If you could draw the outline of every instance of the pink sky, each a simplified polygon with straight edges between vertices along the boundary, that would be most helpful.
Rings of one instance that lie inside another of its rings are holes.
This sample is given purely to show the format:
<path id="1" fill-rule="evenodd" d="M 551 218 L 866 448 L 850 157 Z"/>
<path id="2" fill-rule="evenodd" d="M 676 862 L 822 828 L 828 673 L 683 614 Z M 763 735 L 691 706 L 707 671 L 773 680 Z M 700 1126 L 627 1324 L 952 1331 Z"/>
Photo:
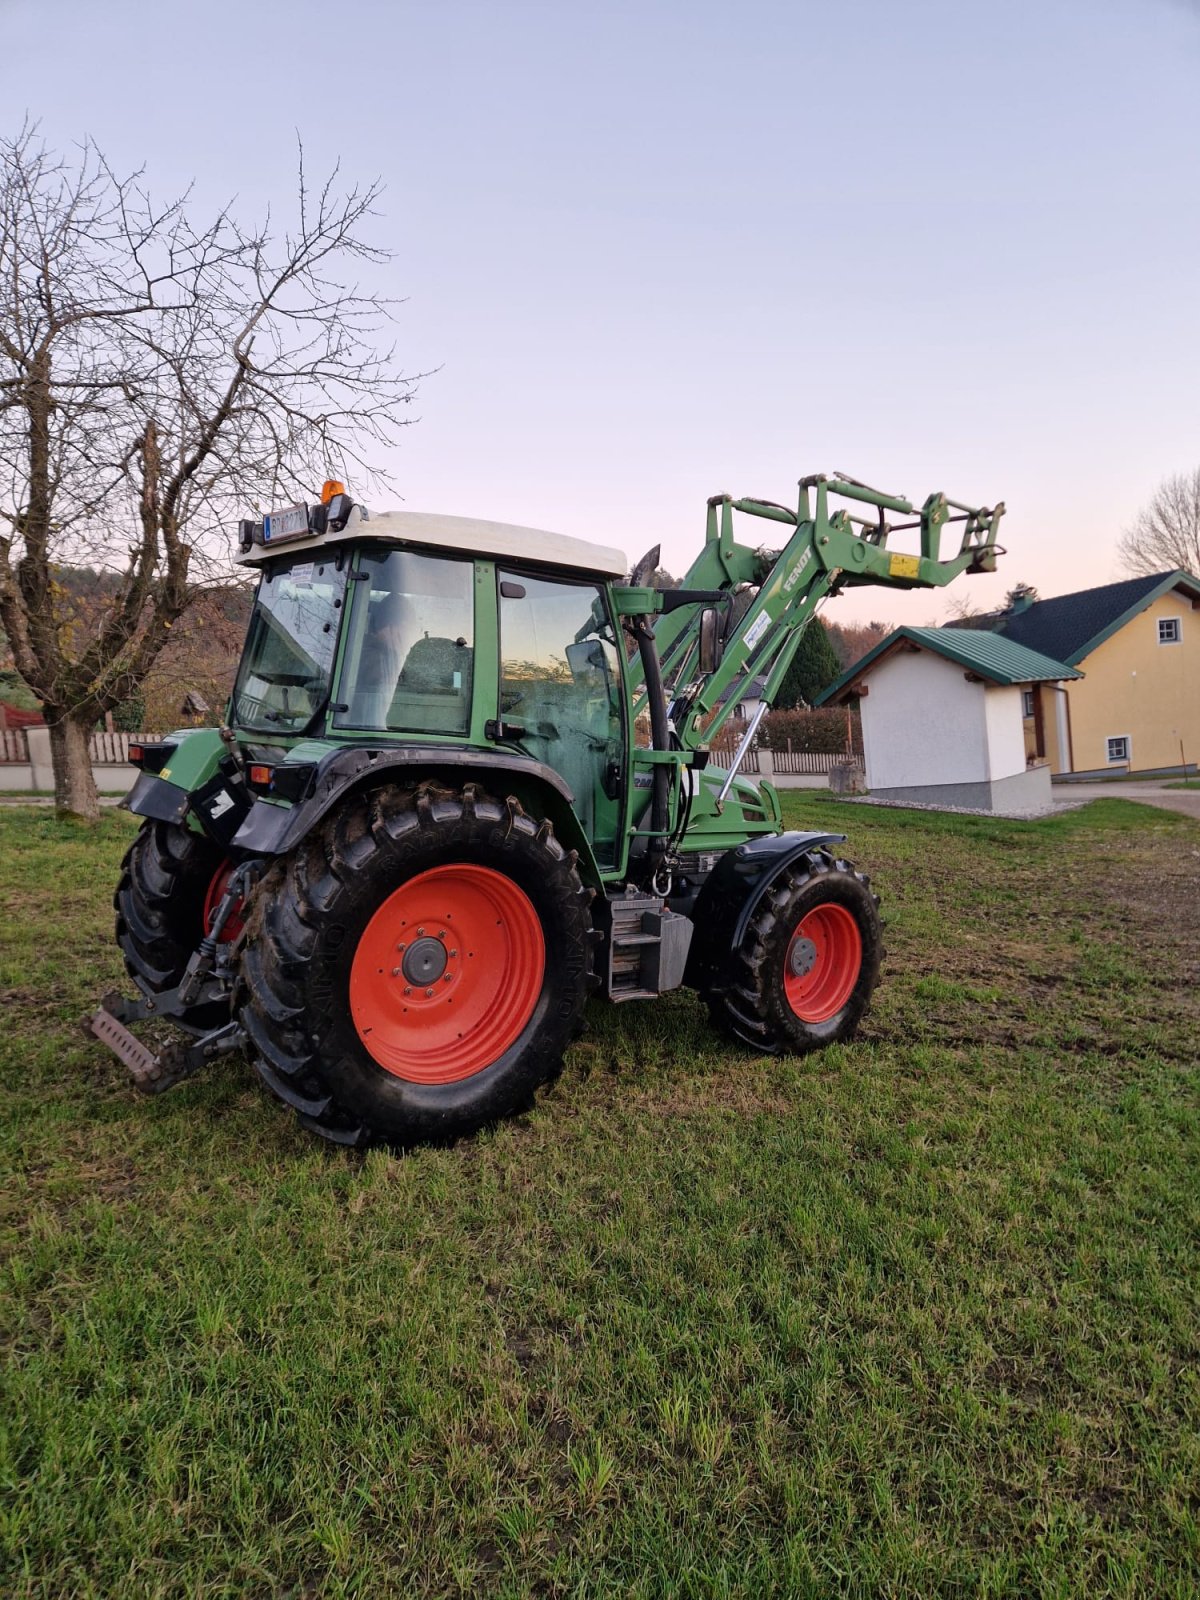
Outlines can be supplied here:
<path id="1" fill-rule="evenodd" d="M 1200 211 L 1194 203 L 1200 127 L 1200 14 L 1171 0 L 1028 0 L 986 7 L 950 0 L 712 3 L 708 0 L 531 0 L 239 5 L 213 0 L 200 13 L 148 8 L 138 0 L 58 0 L 53 29 L 35 0 L 0 6 L 5 65 L 53 144 L 91 133 L 121 166 L 143 163 L 163 193 L 196 178 L 197 201 L 289 209 L 298 128 L 314 170 L 339 157 L 351 177 L 381 176 L 388 185 L 376 236 L 396 252 L 385 285 L 404 301 L 396 334 L 411 370 L 429 370 L 394 469 L 406 506 L 536 524 L 623 546 L 631 558 L 658 540 L 672 569 L 683 569 L 702 539 L 705 498 L 717 490 L 790 502 L 799 475 L 837 469 L 919 501 L 933 488 L 979 503 L 1008 502 L 1000 574 L 955 586 L 985 606 L 1020 579 L 1050 594 L 1116 578 L 1115 539 L 1159 479 L 1197 464 Z M 833 601 L 831 618 L 929 622 L 943 615 L 945 595 L 879 591 Z"/>

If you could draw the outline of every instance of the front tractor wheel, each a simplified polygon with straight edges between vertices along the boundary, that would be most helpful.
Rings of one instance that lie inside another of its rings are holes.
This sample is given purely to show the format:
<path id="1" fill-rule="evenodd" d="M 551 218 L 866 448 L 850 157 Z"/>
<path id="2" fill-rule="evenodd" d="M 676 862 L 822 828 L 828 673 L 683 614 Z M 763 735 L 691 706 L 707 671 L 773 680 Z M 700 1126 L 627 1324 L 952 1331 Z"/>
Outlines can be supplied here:
<path id="1" fill-rule="evenodd" d="M 753 1048 L 773 1054 L 798 1054 L 852 1038 L 869 1006 L 883 954 L 878 902 L 863 874 L 823 851 L 812 851 L 782 871 L 749 921 L 741 940 L 705 994 L 714 1024 Z"/>
<path id="2" fill-rule="evenodd" d="M 559 1071 L 564 1050 L 577 1031 L 588 988 L 591 935 L 590 896 L 548 824 L 467 784 L 462 790 L 388 788 L 353 797 L 288 859 L 275 865 L 255 893 L 242 960 L 237 1006 L 263 1081 L 312 1130 L 338 1142 L 407 1144 L 462 1135 L 530 1105 L 536 1089 Z"/>

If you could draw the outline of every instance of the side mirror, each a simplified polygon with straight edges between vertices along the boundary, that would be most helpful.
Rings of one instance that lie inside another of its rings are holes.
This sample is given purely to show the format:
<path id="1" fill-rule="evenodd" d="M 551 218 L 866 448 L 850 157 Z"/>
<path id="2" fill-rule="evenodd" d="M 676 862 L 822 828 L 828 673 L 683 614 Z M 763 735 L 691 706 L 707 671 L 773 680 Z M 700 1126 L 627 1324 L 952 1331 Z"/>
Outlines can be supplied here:
<path id="1" fill-rule="evenodd" d="M 603 650 L 599 640 L 591 639 L 583 641 L 578 641 L 566 646 L 565 653 L 572 676 L 576 682 L 584 681 L 605 670 Z"/>
<path id="2" fill-rule="evenodd" d="M 614 646 L 598 638 L 589 638 L 566 646 L 565 653 L 574 682 L 590 687 L 603 687 L 619 681 L 619 670 Z"/>
<path id="3" fill-rule="evenodd" d="M 719 666 L 723 653 L 722 631 L 723 619 L 720 612 L 714 608 L 706 608 L 700 613 L 699 636 L 699 671 L 705 675 L 711 674 Z"/>

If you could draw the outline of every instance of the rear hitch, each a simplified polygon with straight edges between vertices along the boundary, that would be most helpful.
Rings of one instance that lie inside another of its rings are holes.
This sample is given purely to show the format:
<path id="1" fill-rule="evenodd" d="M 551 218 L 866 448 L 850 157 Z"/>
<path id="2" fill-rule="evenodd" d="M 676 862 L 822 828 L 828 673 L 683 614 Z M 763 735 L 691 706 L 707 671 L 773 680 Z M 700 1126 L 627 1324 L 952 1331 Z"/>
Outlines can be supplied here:
<path id="1" fill-rule="evenodd" d="M 174 1022 L 195 1033 L 195 1025 L 189 1021 L 199 1009 L 228 1000 L 231 988 L 233 963 L 232 946 L 221 943 L 221 934 L 236 905 L 247 895 L 256 875 L 257 863 L 248 862 L 231 874 L 208 931 L 189 960 L 180 984 L 170 990 L 128 998 L 115 991 L 106 995 L 97 1010 L 82 1021 L 85 1033 L 100 1040 L 124 1063 L 139 1091 L 156 1095 L 191 1076 L 214 1058 L 242 1047 L 247 1035 L 233 1019 L 200 1034 L 190 1042 L 175 1041 L 156 1054 L 130 1031 L 129 1024 L 148 1019 Z"/>
<path id="2" fill-rule="evenodd" d="M 85 1023 L 85 1031 L 107 1045 L 125 1065 L 138 1089 L 146 1094 L 158 1094 L 185 1080 L 216 1057 L 241 1047 L 245 1039 L 244 1031 L 237 1022 L 231 1021 L 189 1043 L 173 1042 L 157 1055 L 130 1031 L 122 1014 L 132 1012 L 146 1015 L 138 1001 L 127 1001 L 117 994 L 110 994 Z"/>

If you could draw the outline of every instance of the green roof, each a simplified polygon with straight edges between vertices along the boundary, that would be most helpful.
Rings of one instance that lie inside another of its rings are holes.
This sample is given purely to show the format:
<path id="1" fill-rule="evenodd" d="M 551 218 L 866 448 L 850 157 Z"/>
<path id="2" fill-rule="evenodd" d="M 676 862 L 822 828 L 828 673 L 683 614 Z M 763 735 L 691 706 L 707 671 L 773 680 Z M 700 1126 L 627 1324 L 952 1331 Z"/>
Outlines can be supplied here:
<path id="1" fill-rule="evenodd" d="M 989 631 L 964 628 L 922 628 L 905 626 L 891 633 L 816 698 L 816 705 L 837 699 L 878 660 L 904 643 L 929 650 L 995 684 L 1004 686 L 1078 679 L 1085 675 L 1079 670 Z"/>

